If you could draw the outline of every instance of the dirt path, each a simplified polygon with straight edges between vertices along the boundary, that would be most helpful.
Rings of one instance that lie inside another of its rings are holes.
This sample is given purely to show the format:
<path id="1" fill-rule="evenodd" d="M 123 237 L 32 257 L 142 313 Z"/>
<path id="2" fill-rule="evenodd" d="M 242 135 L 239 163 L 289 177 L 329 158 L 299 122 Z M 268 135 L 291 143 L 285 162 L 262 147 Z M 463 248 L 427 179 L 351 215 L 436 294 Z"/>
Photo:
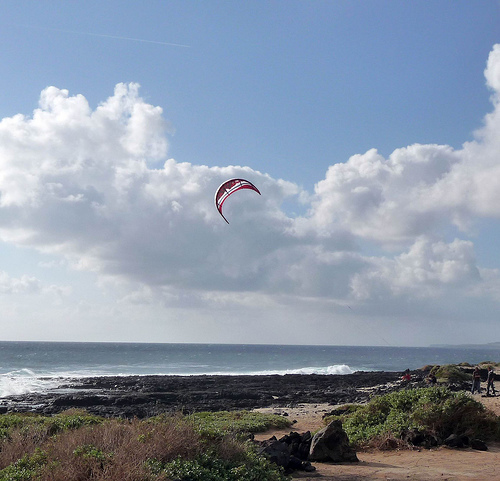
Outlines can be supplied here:
<path id="1" fill-rule="evenodd" d="M 489 450 L 485 452 L 468 449 L 457 450 L 444 447 L 430 450 L 414 450 L 357 452 L 360 463 L 331 464 L 323 463 L 313 463 L 317 470 L 313 473 L 295 473 L 293 477 L 305 481 L 369 481 L 374 480 L 403 481 L 487 481 L 500 480 L 500 443 L 489 444 Z M 289 429 L 265 433 L 255 437 L 260 440 L 267 439 L 273 434 L 279 437 L 293 430 L 299 432 L 314 431 L 323 427 L 322 416 L 334 408 L 327 404 L 304 404 L 294 408 L 264 409 L 259 411 L 284 414 L 286 412 L 292 421 L 297 421 Z M 500 416 L 500 397 L 490 398 L 475 396 L 488 408 Z"/>

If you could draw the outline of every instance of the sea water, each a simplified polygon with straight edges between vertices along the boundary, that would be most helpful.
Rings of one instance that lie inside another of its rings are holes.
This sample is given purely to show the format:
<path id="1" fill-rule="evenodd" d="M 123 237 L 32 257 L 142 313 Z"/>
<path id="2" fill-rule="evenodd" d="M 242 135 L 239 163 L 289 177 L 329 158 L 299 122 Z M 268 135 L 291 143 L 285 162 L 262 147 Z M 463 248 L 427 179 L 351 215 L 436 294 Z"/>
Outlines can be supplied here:
<path id="1" fill-rule="evenodd" d="M 500 350 L 469 349 L 463 348 L 406 347 L 255 345 L 199 344 L 106 343 L 28 342 L 0 342 L 0 397 L 31 392 L 43 392 L 62 384 L 69 378 L 120 375 L 245 375 L 324 374 L 348 374 L 357 371 L 402 371 L 407 368 L 416 369 L 428 364 L 444 364 L 466 362 L 473 364 L 487 360 L 500 361 Z"/>

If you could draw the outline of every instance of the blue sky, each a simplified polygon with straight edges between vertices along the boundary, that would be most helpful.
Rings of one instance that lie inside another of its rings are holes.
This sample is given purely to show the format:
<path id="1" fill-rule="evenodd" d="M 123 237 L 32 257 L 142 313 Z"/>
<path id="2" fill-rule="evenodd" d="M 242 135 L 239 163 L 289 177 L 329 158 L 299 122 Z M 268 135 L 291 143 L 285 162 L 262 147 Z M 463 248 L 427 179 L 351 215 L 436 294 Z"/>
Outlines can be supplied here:
<path id="1" fill-rule="evenodd" d="M 170 342 L 245 342 L 422 345 L 437 342 L 482 342 L 486 329 L 496 341 L 500 336 L 496 321 L 500 312 L 500 260 L 495 241 L 500 232 L 494 186 L 479 187 L 494 178 L 496 157 L 497 61 L 495 46 L 500 40 L 500 3 L 491 1 L 422 2 L 356 1 L 189 2 L 173 1 L 2 2 L 0 28 L 2 74 L 0 78 L 0 166 L 0 298 L 4 339 L 153 341 Z M 245 192 L 226 203 L 231 226 L 221 225 L 212 204 L 214 186 L 231 176 L 245 176 L 259 185 L 263 199 Z M 481 326 L 472 340 L 468 323 L 473 321 Z"/>

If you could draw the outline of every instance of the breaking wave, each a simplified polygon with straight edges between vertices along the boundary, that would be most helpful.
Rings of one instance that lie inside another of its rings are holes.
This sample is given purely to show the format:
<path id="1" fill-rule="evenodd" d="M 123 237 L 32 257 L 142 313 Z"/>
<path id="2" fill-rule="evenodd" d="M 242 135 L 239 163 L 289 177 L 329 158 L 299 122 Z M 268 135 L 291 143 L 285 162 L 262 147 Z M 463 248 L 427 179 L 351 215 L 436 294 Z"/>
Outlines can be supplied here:
<path id="1" fill-rule="evenodd" d="M 20 370 L 8 372 L 0 375 L 0 397 L 19 395 L 37 392 L 43 392 L 55 388 L 64 382 L 64 378 L 60 377 L 39 377 L 36 373 L 29 369 L 20 369 Z"/>
<path id="2" fill-rule="evenodd" d="M 255 375 L 276 375 L 299 374 L 314 374 L 327 375 L 338 374 L 345 375 L 354 373 L 355 371 L 351 369 L 348 365 L 344 364 L 335 365 L 320 367 L 305 367 L 293 369 L 279 370 L 268 370 L 249 373 Z"/>
<path id="3" fill-rule="evenodd" d="M 0 374 L 0 398 L 25 394 L 45 392 L 55 389 L 64 384 L 70 379 L 86 377 L 94 377 L 114 375 L 118 376 L 137 375 L 148 375 L 146 374 L 120 373 L 100 372 L 88 372 L 83 375 L 81 373 L 72 372 L 52 374 L 38 374 L 27 368 Z M 325 375 L 338 374 L 342 375 L 351 374 L 355 371 L 345 364 L 334 365 L 321 367 L 304 367 L 295 369 L 254 371 L 250 372 L 214 372 L 196 373 L 190 372 L 182 373 L 154 373 L 158 375 L 235 375 L 259 375 L 316 374 Z"/>

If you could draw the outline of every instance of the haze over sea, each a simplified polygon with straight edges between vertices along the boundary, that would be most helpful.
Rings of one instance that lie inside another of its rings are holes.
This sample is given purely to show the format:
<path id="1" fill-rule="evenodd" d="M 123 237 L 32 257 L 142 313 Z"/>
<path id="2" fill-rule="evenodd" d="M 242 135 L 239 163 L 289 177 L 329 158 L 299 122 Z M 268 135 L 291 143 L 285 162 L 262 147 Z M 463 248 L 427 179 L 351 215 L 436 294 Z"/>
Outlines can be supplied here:
<path id="1" fill-rule="evenodd" d="M 117 375 L 226 375 L 347 374 L 357 371 L 401 371 L 407 368 L 416 369 L 428 364 L 443 364 L 468 362 L 472 364 L 487 360 L 499 360 L 500 350 L 459 347 L 416 347 L 260 345 L 116 343 L 20 342 L 0 342 L 0 397 L 16 394 L 44 391 L 61 385 L 69 378 Z"/>

